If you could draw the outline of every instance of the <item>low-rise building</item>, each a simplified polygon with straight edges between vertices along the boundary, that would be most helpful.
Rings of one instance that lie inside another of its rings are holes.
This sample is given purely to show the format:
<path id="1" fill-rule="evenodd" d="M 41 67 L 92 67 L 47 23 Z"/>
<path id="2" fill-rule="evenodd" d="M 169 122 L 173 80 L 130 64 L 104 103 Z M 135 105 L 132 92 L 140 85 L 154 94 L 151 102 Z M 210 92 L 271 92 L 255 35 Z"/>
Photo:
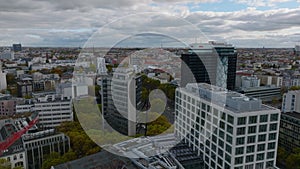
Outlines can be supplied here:
<path id="1" fill-rule="evenodd" d="M 27 159 L 26 164 L 28 167 L 28 169 L 38 169 L 42 168 L 43 161 L 45 160 L 45 156 L 48 155 L 53 152 L 57 152 L 61 154 L 63 154 L 69 151 L 70 149 L 70 141 L 69 137 L 62 133 L 58 133 L 53 129 L 48 129 L 50 130 L 46 130 L 38 132 L 26 134 L 22 136 L 23 141 L 26 152 Z"/>

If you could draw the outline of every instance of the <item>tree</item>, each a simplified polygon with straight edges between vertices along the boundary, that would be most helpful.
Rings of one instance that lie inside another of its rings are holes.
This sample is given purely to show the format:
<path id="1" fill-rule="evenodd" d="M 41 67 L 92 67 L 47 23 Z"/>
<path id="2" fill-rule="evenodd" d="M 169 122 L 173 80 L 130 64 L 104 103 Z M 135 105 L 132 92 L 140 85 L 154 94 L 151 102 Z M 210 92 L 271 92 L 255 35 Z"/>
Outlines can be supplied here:
<path id="1" fill-rule="evenodd" d="M 147 131 L 146 135 L 149 136 L 153 136 L 161 134 L 169 129 L 171 126 L 170 122 L 169 122 L 165 116 L 162 115 L 160 116 L 154 121 L 147 124 Z"/>
<path id="2" fill-rule="evenodd" d="M 42 165 L 42 169 L 50 169 L 52 165 L 53 166 L 57 165 L 70 161 L 75 160 L 77 158 L 75 153 L 72 150 L 68 152 L 63 155 L 61 155 L 57 152 L 53 152 L 45 157 L 45 159 Z"/>

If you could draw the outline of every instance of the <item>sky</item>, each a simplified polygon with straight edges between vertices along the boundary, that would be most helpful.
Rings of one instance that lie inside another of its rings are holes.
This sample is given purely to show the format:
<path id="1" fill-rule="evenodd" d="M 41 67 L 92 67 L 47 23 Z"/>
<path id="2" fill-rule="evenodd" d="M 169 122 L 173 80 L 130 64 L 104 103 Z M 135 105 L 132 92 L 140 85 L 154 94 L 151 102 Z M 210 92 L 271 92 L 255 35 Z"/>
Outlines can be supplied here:
<path id="1" fill-rule="evenodd" d="M 109 1 L 105 0 L 71 0 L 67 1 L 55 0 L 20 0 L 12 2 L 5 0 L 0 0 L 0 46 L 10 46 L 14 43 L 20 43 L 24 46 L 43 47 L 72 47 L 97 46 L 110 47 L 115 45 L 126 46 L 150 46 L 154 44 L 158 46 L 176 46 L 176 43 L 187 44 L 212 40 L 230 43 L 237 47 L 293 47 L 297 44 L 300 44 L 300 0 L 113 0 Z"/>

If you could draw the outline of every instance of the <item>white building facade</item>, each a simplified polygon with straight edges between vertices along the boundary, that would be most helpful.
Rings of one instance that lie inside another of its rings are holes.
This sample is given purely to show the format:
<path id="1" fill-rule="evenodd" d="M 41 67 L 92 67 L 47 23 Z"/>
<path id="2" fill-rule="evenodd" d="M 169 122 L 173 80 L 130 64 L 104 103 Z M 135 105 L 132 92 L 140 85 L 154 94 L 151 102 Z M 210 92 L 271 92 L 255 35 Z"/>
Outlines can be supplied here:
<path id="1" fill-rule="evenodd" d="M 8 89 L 7 88 L 7 86 L 6 73 L 5 74 L 2 70 L 2 63 L 0 60 L 0 90 Z"/>
<path id="2" fill-rule="evenodd" d="M 247 97 L 239 93 L 227 91 L 226 89 L 221 88 L 202 83 L 196 84 L 197 83 L 189 84 L 184 88 L 179 88 L 176 90 L 175 121 L 175 135 L 183 140 L 203 157 L 206 168 L 213 169 L 264 169 L 270 167 L 275 167 L 277 152 L 280 115 L 280 110 L 261 104 L 260 100 Z"/>
<path id="3" fill-rule="evenodd" d="M 49 129 L 54 128 L 58 126 L 63 122 L 68 121 L 73 121 L 73 115 L 72 104 L 71 100 L 62 98 L 60 99 L 56 98 L 53 96 L 47 95 L 44 100 L 39 100 L 38 102 L 34 103 L 34 111 L 38 113 L 39 119 L 39 124 L 41 128 L 45 129 Z"/>
<path id="4" fill-rule="evenodd" d="M 282 112 L 296 112 L 300 113 L 300 102 L 299 104 L 300 98 L 300 90 L 295 90 L 293 91 L 289 91 L 283 95 L 282 108 Z"/>

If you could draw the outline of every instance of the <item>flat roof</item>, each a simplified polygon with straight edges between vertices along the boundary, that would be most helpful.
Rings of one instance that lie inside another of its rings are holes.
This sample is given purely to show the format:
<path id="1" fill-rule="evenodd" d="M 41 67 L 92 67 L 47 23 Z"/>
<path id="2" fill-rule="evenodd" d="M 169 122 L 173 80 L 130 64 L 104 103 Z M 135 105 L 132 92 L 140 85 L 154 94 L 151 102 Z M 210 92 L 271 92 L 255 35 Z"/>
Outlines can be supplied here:
<path id="1" fill-rule="evenodd" d="M 192 95 L 200 98 L 215 104 L 223 107 L 228 110 L 236 113 L 247 112 L 257 111 L 268 110 L 276 110 L 275 108 L 264 105 L 263 105 L 261 100 L 251 97 L 249 97 L 243 94 L 234 91 L 230 91 L 226 89 L 216 86 L 205 83 L 190 83 L 184 88 L 179 88 L 176 90 L 181 90 L 186 92 Z"/>

